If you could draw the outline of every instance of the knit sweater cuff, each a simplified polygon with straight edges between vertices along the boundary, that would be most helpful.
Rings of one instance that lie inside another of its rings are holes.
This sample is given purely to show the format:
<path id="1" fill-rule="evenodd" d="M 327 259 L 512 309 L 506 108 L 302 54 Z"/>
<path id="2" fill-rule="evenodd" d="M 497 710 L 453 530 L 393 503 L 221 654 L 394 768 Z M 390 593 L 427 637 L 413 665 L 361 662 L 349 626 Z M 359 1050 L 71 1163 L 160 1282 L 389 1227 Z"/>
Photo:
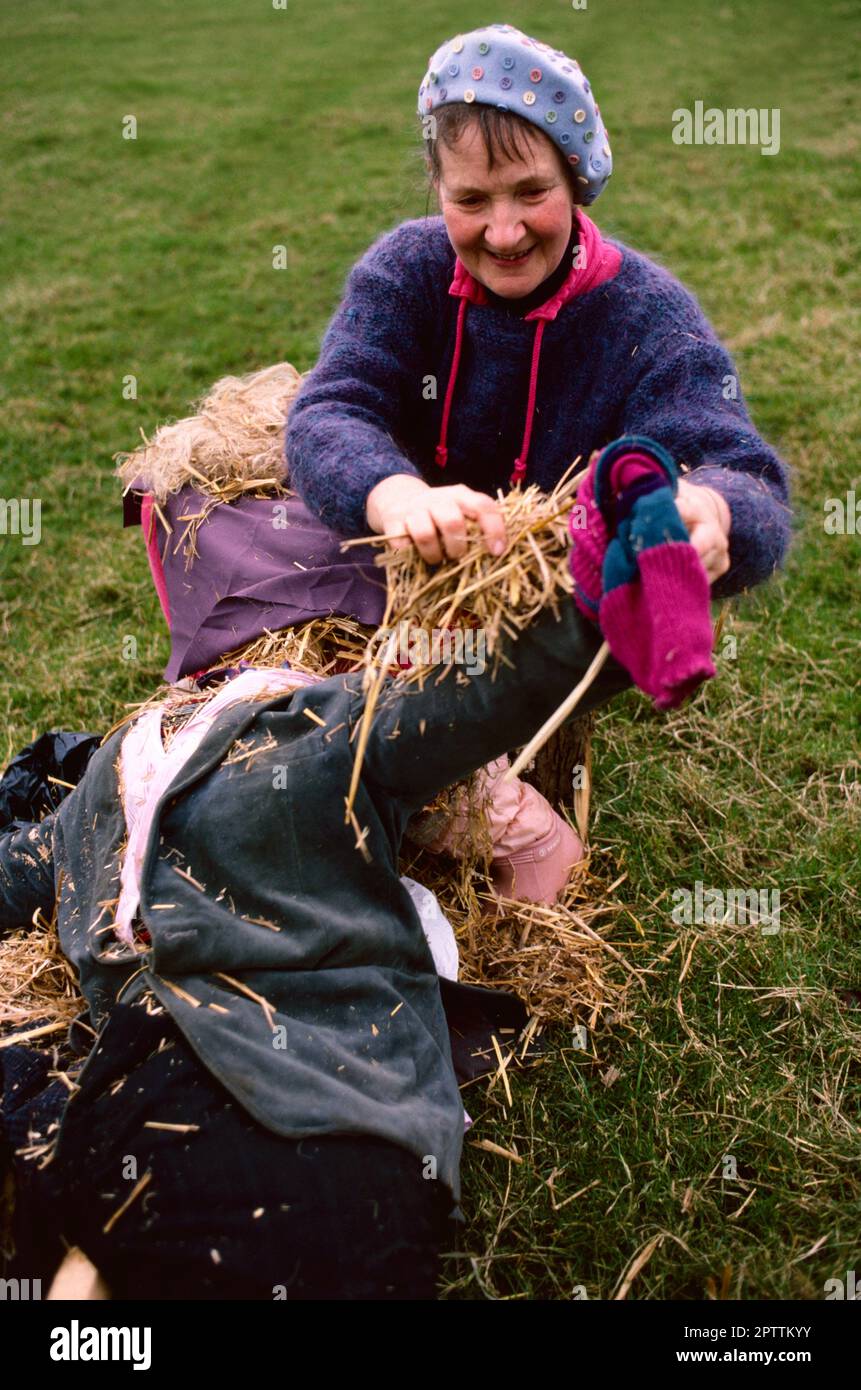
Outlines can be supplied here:
<path id="1" fill-rule="evenodd" d="M 683 475 L 683 480 L 693 485 L 710 487 L 724 498 L 731 513 L 730 545 L 730 570 L 712 585 L 712 598 L 729 597 L 770 578 L 783 565 L 791 534 L 791 515 L 789 505 L 781 500 L 762 478 L 717 465 L 703 465 Z"/>
<path id="2" fill-rule="evenodd" d="M 328 528 L 345 538 L 356 538 L 371 535 L 371 530 L 366 515 L 367 499 L 374 487 L 385 478 L 400 474 L 408 474 L 421 480 L 422 475 L 406 456 L 394 450 L 369 458 L 366 453 L 362 460 L 361 471 L 351 477 L 347 470 L 342 473 L 340 486 L 332 489 L 325 476 L 303 474 L 291 480 L 291 485 L 311 512 Z"/>

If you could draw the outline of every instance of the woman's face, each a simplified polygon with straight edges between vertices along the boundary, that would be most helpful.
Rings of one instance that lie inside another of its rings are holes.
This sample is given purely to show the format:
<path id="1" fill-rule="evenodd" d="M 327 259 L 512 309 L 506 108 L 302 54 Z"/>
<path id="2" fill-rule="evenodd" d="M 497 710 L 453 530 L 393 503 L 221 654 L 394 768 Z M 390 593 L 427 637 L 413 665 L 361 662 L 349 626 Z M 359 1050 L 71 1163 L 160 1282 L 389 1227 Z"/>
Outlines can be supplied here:
<path id="1" fill-rule="evenodd" d="M 502 155 L 493 172 L 488 170 L 486 153 L 477 122 L 470 122 L 461 132 L 453 148 L 440 144 L 438 153 L 442 172 L 436 191 L 452 247 L 473 276 L 498 296 L 515 298 L 527 295 L 557 269 L 572 231 L 573 205 L 570 186 L 552 143 L 539 133 L 524 129 L 523 138 L 529 147 L 526 158 L 509 160 Z M 522 259 L 507 261 L 499 258 L 526 252 Z"/>

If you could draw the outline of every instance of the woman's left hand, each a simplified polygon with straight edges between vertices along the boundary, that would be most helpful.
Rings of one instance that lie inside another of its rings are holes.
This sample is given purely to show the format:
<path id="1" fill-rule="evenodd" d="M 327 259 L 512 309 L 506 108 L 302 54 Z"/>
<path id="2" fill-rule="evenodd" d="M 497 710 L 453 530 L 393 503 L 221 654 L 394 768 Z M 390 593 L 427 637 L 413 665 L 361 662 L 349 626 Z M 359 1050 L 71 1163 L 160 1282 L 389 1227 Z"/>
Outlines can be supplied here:
<path id="1" fill-rule="evenodd" d="M 676 500 L 678 512 L 688 531 L 690 540 L 696 550 L 711 584 L 727 572 L 730 567 L 729 538 L 731 526 L 731 513 L 727 502 L 715 489 L 690 483 L 680 478 Z"/>

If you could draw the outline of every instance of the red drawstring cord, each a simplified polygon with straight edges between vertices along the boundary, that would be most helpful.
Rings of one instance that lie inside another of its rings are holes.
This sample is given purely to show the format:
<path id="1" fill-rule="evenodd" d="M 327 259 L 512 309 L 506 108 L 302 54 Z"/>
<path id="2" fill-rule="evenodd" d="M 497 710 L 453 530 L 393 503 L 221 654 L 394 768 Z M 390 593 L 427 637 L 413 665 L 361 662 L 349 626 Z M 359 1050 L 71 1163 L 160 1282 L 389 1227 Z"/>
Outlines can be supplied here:
<path id="1" fill-rule="evenodd" d="M 440 437 L 435 453 L 435 461 L 440 468 L 445 468 L 447 461 L 448 451 L 446 443 L 449 419 L 461 352 L 464 320 L 468 300 L 462 296 L 459 306 L 456 330 L 456 335 L 453 359 L 445 397 Z"/>
<path id="2" fill-rule="evenodd" d="M 539 319 L 534 339 L 525 429 L 519 457 L 515 461 L 514 469 L 508 482 L 513 488 L 525 478 L 537 389 L 537 381 L 541 343 L 546 322 L 546 319 Z"/>
<path id="3" fill-rule="evenodd" d="M 537 383 L 541 346 L 546 320 L 538 319 L 533 348 L 525 428 L 519 457 L 515 461 L 514 469 L 509 480 L 510 486 L 515 486 L 522 481 L 526 473 L 537 391 Z M 468 300 L 462 296 L 459 306 L 453 359 L 445 397 L 439 442 L 435 451 L 435 461 L 440 468 L 446 468 L 448 453 L 446 441 L 456 379 L 461 355 L 464 321 Z"/>

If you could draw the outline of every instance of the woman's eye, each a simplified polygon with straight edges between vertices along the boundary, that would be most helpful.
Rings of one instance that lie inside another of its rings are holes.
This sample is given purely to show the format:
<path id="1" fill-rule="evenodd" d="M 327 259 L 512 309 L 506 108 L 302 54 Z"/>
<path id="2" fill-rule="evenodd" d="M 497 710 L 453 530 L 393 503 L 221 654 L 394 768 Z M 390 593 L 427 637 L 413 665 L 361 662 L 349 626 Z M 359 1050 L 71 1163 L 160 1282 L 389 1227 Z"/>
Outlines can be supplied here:
<path id="1" fill-rule="evenodd" d="M 471 195 L 457 200 L 457 206 L 465 208 L 476 207 L 482 200 L 478 195 Z M 540 198 L 545 196 L 550 189 L 545 188 L 525 189 L 521 196 L 528 198 Z"/>

